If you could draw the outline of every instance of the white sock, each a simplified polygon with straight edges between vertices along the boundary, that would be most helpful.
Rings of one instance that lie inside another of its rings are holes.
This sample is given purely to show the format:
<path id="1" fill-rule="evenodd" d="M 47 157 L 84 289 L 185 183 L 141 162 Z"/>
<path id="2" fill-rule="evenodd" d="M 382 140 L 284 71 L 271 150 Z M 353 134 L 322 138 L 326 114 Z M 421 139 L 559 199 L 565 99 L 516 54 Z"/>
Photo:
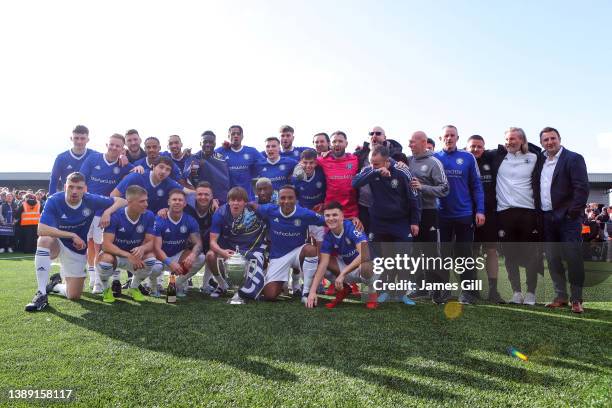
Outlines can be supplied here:
<path id="1" fill-rule="evenodd" d="M 208 285 L 208 283 L 212 276 L 212 273 L 210 272 L 208 267 L 206 267 L 204 273 L 203 278 L 203 282 L 202 287 L 207 287 Z"/>
<path id="2" fill-rule="evenodd" d="M 35 258 L 35 266 L 38 289 L 42 294 L 46 294 L 46 286 L 49 280 L 49 272 L 51 267 L 50 250 L 46 248 L 41 247 L 37 247 Z"/>
<path id="3" fill-rule="evenodd" d="M 107 289 L 109 286 L 109 280 L 113 273 L 113 266 L 111 263 L 103 262 L 98 262 L 97 268 L 98 270 L 98 276 L 102 285 L 103 289 Z"/>
<path id="4" fill-rule="evenodd" d="M 160 274 L 157 278 L 157 283 L 158 285 L 162 285 L 162 287 L 164 282 L 163 278 L 163 274 Z"/>
<path id="5" fill-rule="evenodd" d="M 300 288 L 300 273 L 299 271 L 296 273 L 292 273 L 292 287 L 293 291 L 299 290 Z M 307 260 L 303 261 L 306 262 L 306 261 Z"/>
<path id="6" fill-rule="evenodd" d="M 302 268 L 304 275 L 304 281 L 303 296 L 309 293 L 312 282 L 317 270 L 318 262 L 318 257 L 305 257 Z"/>
<path id="7" fill-rule="evenodd" d="M 88 266 L 88 273 L 90 286 L 93 286 L 96 281 L 96 270 L 95 266 Z"/>
<path id="8" fill-rule="evenodd" d="M 220 273 L 219 275 L 215 275 L 214 278 L 217 282 L 220 289 L 222 290 L 226 290 L 228 289 L 228 285 L 226 281 L 222 275 Z"/>

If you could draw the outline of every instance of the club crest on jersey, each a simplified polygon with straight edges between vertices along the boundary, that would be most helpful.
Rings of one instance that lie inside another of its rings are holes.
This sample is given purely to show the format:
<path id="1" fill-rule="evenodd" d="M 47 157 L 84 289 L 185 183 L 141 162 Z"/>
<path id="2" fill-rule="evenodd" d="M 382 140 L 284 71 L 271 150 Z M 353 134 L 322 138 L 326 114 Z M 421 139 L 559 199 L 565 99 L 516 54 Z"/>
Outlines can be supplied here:
<path id="1" fill-rule="evenodd" d="M 461 158 L 457 158 L 456 161 L 456 162 L 458 165 L 462 165 L 464 162 L 465 161 Z"/>
<path id="2" fill-rule="evenodd" d="M 92 212 L 91 209 L 87 208 L 84 208 L 82 211 L 83 216 L 87 217 L 90 216 Z"/>
<path id="3" fill-rule="evenodd" d="M 395 178 L 391 180 L 391 187 L 393 188 L 397 188 L 399 183 L 397 179 L 396 180 Z"/>
<path id="4" fill-rule="evenodd" d="M 280 164 L 282 165 L 279 165 L 279 170 L 284 171 L 286 167 L 284 164 Z"/>
<path id="5" fill-rule="evenodd" d="M 349 171 L 350 170 L 352 169 L 353 165 L 352 163 L 347 163 L 346 167 Z"/>
<path id="6" fill-rule="evenodd" d="M 498 232 L 498 236 L 501 238 L 503 238 L 505 235 L 505 231 L 503 230 L 499 230 Z"/>
<path id="7" fill-rule="evenodd" d="M 136 232 L 139 233 L 143 233 L 144 231 L 144 226 L 142 225 L 138 225 L 136 228 Z"/>
<path id="8" fill-rule="evenodd" d="M 317 181 L 319 182 L 315 182 L 317 183 L 315 184 L 317 188 L 322 188 L 322 183 L 321 181 Z"/>
<path id="9" fill-rule="evenodd" d="M 250 155 L 247 153 L 246 152 L 243 156 L 243 157 L 245 160 L 249 160 L 250 159 Z"/>
<path id="10" fill-rule="evenodd" d="M 483 170 L 488 171 L 490 170 L 490 166 L 488 164 L 484 164 L 483 166 Z"/>
<path id="11" fill-rule="evenodd" d="M 120 172 L 120 168 L 118 167 L 114 167 L 113 169 L 113 173 L 116 175 L 118 175 Z"/>
<path id="12" fill-rule="evenodd" d="M 164 194 L 164 190 L 162 189 L 158 189 L 157 191 L 157 195 L 160 197 L 162 197 Z"/>
<path id="13" fill-rule="evenodd" d="M 423 172 L 427 171 L 428 167 L 427 165 L 422 165 L 420 168 L 421 171 Z"/>
<path id="14" fill-rule="evenodd" d="M 301 220 L 299 219 L 295 219 L 294 221 L 294 225 L 297 227 L 301 226 Z"/>
<path id="15" fill-rule="evenodd" d="M 181 233 L 186 233 L 187 231 L 187 227 L 184 225 L 182 225 L 179 229 Z"/>

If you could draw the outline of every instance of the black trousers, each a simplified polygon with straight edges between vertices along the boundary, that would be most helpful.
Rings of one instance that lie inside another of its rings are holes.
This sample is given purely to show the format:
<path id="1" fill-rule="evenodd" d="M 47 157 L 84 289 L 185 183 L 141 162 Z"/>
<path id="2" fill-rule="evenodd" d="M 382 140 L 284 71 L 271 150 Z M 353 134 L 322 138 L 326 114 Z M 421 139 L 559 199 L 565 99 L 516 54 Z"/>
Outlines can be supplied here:
<path id="1" fill-rule="evenodd" d="M 536 210 L 523 208 L 511 208 L 497 213 L 498 230 L 498 234 L 502 243 L 503 251 L 505 258 L 505 265 L 513 292 L 521 292 L 521 284 L 519 266 L 524 266 L 526 271 L 527 292 L 535 293 L 537 285 L 537 276 L 539 271 L 538 260 L 541 265 L 541 257 L 537 254 L 539 245 L 535 244 L 538 240 L 539 233 L 538 228 L 538 216 Z"/>
<path id="2" fill-rule="evenodd" d="M 419 225 L 419 235 L 414 239 L 413 256 L 418 256 L 422 255 L 426 258 L 434 258 L 440 256 L 440 252 L 438 232 L 439 232 L 438 213 L 438 209 L 423 209 L 421 215 L 421 221 Z M 418 288 L 422 287 L 422 282 L 436 282 L 441 280 L 440 276 L 441 270 L 433 269 L 419 269 L 414 275 L 412 279 L 416 284 Z"/>

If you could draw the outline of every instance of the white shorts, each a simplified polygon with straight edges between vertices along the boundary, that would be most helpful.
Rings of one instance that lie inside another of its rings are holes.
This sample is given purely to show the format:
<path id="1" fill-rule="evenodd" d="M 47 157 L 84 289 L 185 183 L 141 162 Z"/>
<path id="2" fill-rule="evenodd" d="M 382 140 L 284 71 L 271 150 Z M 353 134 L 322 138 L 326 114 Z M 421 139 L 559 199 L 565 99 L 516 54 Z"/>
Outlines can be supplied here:
<path id="1" fill-rule="evenodd" d="M 170 257 L 168 257 L 169 263 L 178 262 L 179 262 L 179 260 L 184 251 L 185 250 L 183 250 L 178 253 Z M 162 262 L 163 266 L 162 272 L 165 271 L 171 272 L 169 265 L 163 264 Z"/>
<path id="2" fill-rule="evenodd" d="M 93 239 L 94 243 L 100 245 L 102 244 L 103 240 L 103 235 L 104 229 L 99 227 L 99 223 L 101 218 L 100 216 L 94 216 L 93 220 L 90 226 L 87 237 L 89 241 L 89 239 Z"/>
<path id="3" fill-rule="evenodd" d="M 318 242 L 322 242 L 324 238 L 325 230 L 325 226 L 309 225 L 309 235 L 313 236 L 316 241 Z"/>
<path id="4" fill-rule="evenodd" d="M 363 280 L 360 275 L 360 272 L 361 266 L 360 266 L 355 269 L 346 275 L 345 280 L 345 282 L 349 284 L 362 282 Z M 336 258 L 338 265 L 340 271 L 342 271 L 346 266 L 342 258 L 338 257 L 336 257 Z"/>
<path id="5" fill-rule="evenodd" d="M 60 274 L 62 278 L 68 277 L 75 278 L 84 278 L 88 275 L 86 271 L 87 259 L 86 254 L 79 254 L 67 248 L 60 239 L 56 239 L 59 246 L 59 253 L 56 259 L 58 259 L 60 264 Z"/>
<path id="6" fill-rule="evenodd" d="M 276 281 L 287 282 L 289 277 L 289 268 L 295 268 L 301 271 L 300 254 L 305 244 L 294 249 L 282 257 L 268 260 L 269 262 L 265 278 L 265 284 Z"/>

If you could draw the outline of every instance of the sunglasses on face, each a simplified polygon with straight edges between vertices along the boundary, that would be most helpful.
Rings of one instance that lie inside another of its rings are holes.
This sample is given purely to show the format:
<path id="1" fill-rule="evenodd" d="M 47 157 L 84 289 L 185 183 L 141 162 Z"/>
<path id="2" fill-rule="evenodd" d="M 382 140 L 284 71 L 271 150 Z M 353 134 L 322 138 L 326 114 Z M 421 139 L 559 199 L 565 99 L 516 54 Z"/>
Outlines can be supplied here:
<path id="1" fill-rule="evenodd" d="M 369 132 L 369 136 L 381 136 L 383 133 L 379 131 L 374 131 L 376 132 Z"/>

